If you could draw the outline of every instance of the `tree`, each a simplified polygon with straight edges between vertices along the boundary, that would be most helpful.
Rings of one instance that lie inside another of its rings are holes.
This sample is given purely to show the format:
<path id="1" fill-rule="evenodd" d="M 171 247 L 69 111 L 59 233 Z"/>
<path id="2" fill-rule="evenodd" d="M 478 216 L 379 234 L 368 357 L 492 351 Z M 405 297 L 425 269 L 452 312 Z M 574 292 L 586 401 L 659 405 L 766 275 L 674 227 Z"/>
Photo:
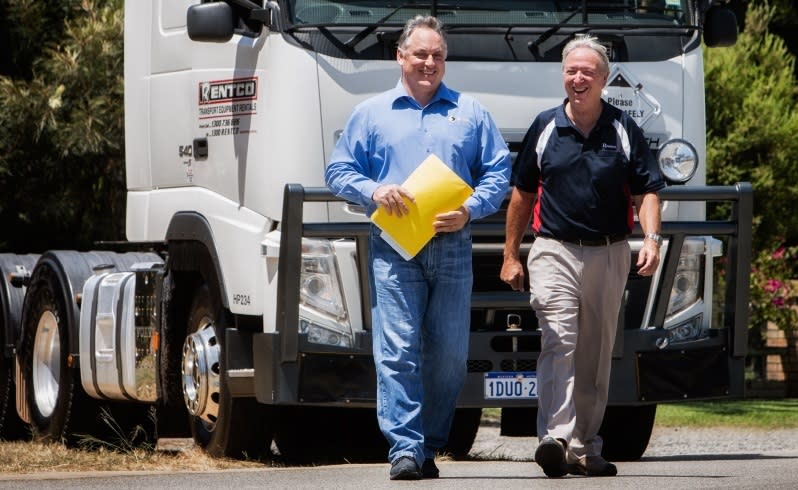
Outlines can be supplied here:
<path id="1" fill-rule="evenodd" d="M 795 60 L 782 39 L 768 30 L 777 10 L 767 5 L 750 5 L 746 17 L 746 26 L 734 47 L 705 51 L 708 182 L 715 184 L 730 184 L 741 181 L 752 182 L 754 190 L 753 266 L 751 279 L 752 327 L 759 328 L 768 320 L 777 320 L 781 328 L 796 328 L 795 312 L 790 306 L 796 295 L 790 284 L 796 273 L 793 257 L 798 239 L 798 215 L 792 211 L 798 208 L 798 175 L 794 170 L 798 161 L 798 116 L 794 75 Z"/>
<path id="2" fill-rule="evenodd" d="M 13 47 L 5 56 L 0 83 L 0 184 L 3 194 L 0 200 L 0 247 L 9 251 L 34 252 L 54 248 L 89 248 L 94 240 L 118 240 L 123 238 L 124 226 L 123 43 L 123 0 L 72 0 L 57 2 L 43 2 L 35 0 L 5 0 L 0 6 L 0 13 L 4 13 L 6 42 Z"/>
<path id="3" fill-rule="evenodd" d="M 741 30 L 745 29 L 746 21 L 746 11 L 749 5 L 770 6 L 773 8 L 773 17 L 769 26 L 769 30 L 780 37 L 784 40 L 789 51 L 798 56 L 798 12 L 795 7 L 795 0 L 730 0 L 729 5 L 738 17 L 738 23 Z M 798 75 L 797 71 L 794 75 Z"/>
<path id="4" fill-rule="evenodd" d="M 781 237 L 792 243 L 798 243 L 798 217 L 791 212 L 798 204 L 798 180 L 793 169 L 798 161 L 798 138 L 793 137 L 798 129 L 798 114 L 796 110 L 795 85 L 792 73 L 796 58 L 787 50 L 783 41 L 767 29 L 774 10 L 769 7 L 754 6 L 749 9 L 746 29 L 739 37 L 737 44 L 731 48 L 707 50 L 705 57 L 706 93 L 708 182 L 724 184 L 745 180 L 754 183 L 756 205 L 755 244 L 759 249 L 776 237 Z"/>

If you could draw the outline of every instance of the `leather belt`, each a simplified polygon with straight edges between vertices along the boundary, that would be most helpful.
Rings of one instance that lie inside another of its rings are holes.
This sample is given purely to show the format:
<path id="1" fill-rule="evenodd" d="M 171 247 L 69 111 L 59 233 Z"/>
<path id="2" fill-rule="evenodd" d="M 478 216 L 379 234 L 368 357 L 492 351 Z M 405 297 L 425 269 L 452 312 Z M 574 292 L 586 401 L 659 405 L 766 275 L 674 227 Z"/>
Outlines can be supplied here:
<path id="1" fill-rule="evenodd" d="M 536 236 L 538 236 L 576 245 L 593 247 L 598 246 L 606 246 L 624 240 L 626 240 L 627 236 L 623 234 L 604 235 L 603 237 L 591 239 L 563 239 L 543 234 L 541 234 Z"/>

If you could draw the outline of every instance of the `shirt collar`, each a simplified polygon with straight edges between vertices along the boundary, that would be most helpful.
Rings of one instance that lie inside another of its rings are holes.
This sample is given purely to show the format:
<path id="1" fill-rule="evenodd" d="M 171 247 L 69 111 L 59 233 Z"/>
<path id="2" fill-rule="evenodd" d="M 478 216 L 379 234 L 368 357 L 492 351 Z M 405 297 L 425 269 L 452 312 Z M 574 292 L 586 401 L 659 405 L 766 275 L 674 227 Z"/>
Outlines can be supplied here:
<path id="1" fill-rule="evenodd" d="M 613 117 L 610 104 L 603 100 L 601 100 L 602 106 L 602 110 L 598 120 L 595 126 L 605 126 L 612 125 Z M 559 105 L 555 117 L 555 124 L 559 127 L 568 127 L 572 125 L 565 111 L 565 106 L 569 99 L 565 98 L 560 106 Z"/>
<path id="2" fill-rule="evenodd" d="M 428 106 L 440 100 L 446 101 L 454 105 L 457 105 L 457 94 L 442 82 L 428 104 Z M 413 101 L 414 104 L 418 105 L 412 97 L 407 92 L 400 79 L 396 86 L 391 91 L 391 97 L 394 102 L 404 98 Z"/>

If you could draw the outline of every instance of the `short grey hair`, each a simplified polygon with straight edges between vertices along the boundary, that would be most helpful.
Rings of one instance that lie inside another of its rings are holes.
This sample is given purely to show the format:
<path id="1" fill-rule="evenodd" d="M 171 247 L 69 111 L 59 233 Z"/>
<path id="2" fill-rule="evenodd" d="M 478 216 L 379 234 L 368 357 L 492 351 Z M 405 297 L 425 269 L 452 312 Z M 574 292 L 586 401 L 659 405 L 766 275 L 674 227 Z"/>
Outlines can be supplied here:
<path id="1" fill-rule="evenodd" d="M 447 42 L 445 33 L 443 29 L 443 22 L 433 16 L 426 15 L 428 16 L 417 15 L 407 21 L 398 42 L 398 49 L 404 51 L 408 44 L 409 38 L 417 28 L 428 28 L 434 31 L 441 37 L 443 45 L 444 55 L 448 52 Z"/>
<path id="2" fill-rule="evenodd" d="M 562 54 L 562 66 L 565 67 L 565 61 L 567 57 L 574 49 L 581 48 L 586 48 L 592 50 L 599 56 L 602 70 L 604 74 L 609 74 L 609 60 L 606 47 L 598 42 L 596 37 L 589 35 L 583 35 L 575 38 L 568 42 L 563 49 Z"/>

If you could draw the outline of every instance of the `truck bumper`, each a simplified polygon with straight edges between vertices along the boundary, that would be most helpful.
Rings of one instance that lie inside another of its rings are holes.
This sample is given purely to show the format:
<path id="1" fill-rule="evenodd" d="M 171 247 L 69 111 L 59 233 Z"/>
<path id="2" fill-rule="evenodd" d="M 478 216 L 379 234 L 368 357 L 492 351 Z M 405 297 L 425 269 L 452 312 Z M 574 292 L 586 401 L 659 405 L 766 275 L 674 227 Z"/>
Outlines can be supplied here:
<path id="1" fill-rule="evenodd" d="M 653 330 L 627 330 L 617 337 L 610 384 L 609 405 L 634 405 L 695 399 L 742 397 L 744 393 L 743 373 L 744 359 L 730 356 L 728 350 L 728 336 L 725 330 L 714 330 L 709 338 L 659 349 L 654 346 L 662 331 Z M 363 333 L 358 339 L 357 348 L 345 352 L 335 349 L 323 349 L 300 336 L 298 358 L 290 362 L 275 362 L 280 353 L 279 334 L 253 334 L 254 375 L 249 396 L 253 393 L 262 404 L 299 404 L 341 406 L 373 406 L 375 402 L 376 380 L 369 333 Z M 539 352 L 540 332 L 532 331 L 513 335 L 502 332 L 472 332 L 467 377 L 458 402 L 460 407 L 526 407 L 538 405 L 535 399 L 516 399 L 486 400 L 484 390 L 485 375 L 489 372 L 534 371 Z M 509 347 L 513 336 L 519 337 L 515 353 Z"/>

